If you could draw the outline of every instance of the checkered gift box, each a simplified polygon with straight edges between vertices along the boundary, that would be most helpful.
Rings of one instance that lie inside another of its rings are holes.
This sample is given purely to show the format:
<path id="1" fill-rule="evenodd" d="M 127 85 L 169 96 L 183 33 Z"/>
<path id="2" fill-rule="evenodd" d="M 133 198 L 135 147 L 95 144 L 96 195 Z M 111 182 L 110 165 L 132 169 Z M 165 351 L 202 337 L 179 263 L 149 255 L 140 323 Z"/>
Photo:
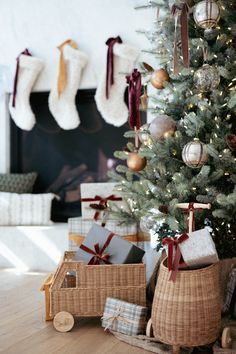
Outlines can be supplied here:
<path id="1" fill-rule="evenodd" d="M 236 316 L 236 303 L 235 299 L 236 293 L 235 295 L 236 289 L 236 268 L 233 268 L 230 273 L 229 276 L 229 280 L 227 286 L 227 291 L 225 303 L 223 307 L 223 311 L 226 312 L 230 312 L 232 316 L 233 315 Z"/>
<path id="2" fill-rule="evenodd" d="M 81 245 L 92 226 L 95 220 L 88 219 L 84 219 L 81 217 L 77 217 L 68 219 L 69 237 L 69 251 L 77 251 L 80 245 Z M 118 220 L 107 220 L 105 227 L 114 233 L 120 236 L 128 241 L 136 243 L 137 241 L 137 223 L 132 223 L 128 225 L 119 225 Z M 101 225 L 101 220 L 99 220 L 95 223 Z"/>
<path id="3" fill-rule="evenodd" d="M 147 320 L 147 308 L 145 307 L 134 304 L 117 299 L 108 297 L 106 300 L 104 311 L 102 318 L 102 325 L 105 329 L 109 329 L 128 335 L 133 335 L 144 334 L 145 332 Z"/>

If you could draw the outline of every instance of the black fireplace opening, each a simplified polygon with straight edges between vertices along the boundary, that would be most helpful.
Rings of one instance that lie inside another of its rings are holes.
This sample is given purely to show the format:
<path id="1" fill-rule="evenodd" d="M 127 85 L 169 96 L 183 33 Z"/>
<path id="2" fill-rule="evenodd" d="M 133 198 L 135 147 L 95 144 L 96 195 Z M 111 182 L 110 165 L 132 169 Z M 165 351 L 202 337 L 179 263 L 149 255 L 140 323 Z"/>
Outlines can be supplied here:
<path id="1" fill-rule="evenodd" d="M 51 114 L 48 107 L 48 100 L 49 92 L 42 92 L 32 93 L 30 99 L 31 106 L 36 118 L 36 123 L 34 127 L 31 131 L 25 131 L 18 128 L 12 119 L 10 126 L 10 164 L 12 173 L 24 173 L 36 171 L 38 174 L 33 193 L 55 193 L 60 199 L 54 199 L 52 206 L 52 220 L 56 222 L 65 222 L 70 217 L 81 216 L 80 187 L 80 183 L 99 182 L 104 182 L 108 180 L 107 175 L 108 170 L 115 169 L 116 165 L 122 162 L 114 158 L 114 152 L 125 148 L 127 140 L 123 135 L 125 131 L 129 130 L 128 123 L 118 128 L 106 123 L 97 110 L 94 98 L 95 93 L 95 89 L 88 89 L 86 90 L 79 90 L 76 97 L 76 105 L 80 119 L 80 124 L 77 129 L 69 130 L 65 130 L 61 129 Z M 146 119 L 145 114 L 142 114 L 142 124 Z"/>

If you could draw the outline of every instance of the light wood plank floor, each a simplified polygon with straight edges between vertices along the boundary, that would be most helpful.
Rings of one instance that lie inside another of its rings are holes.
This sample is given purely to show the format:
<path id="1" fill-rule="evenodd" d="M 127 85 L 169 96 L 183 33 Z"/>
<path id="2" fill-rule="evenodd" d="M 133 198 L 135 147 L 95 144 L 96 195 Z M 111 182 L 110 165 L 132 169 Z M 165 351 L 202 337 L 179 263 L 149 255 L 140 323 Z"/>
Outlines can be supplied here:
<path id="1" fill-rule="evenodd" d="M 6 270 L 0 270 L 0 353 L 9 354 L 109 354 L 134 354 L 144 354 L 149 352 L 126 344 L 117 340 L 113 335 L 104 332 L 100 325 L 100 319 L 79 319 L 72 331 L 68 333 L 60 333 L 55 331 L 51 322 L 44 322 L 44 299 L 43 295 L 39 290 L 42 283 L 45 278 L 46 274 L 22 274 L 18 275 Z"/>

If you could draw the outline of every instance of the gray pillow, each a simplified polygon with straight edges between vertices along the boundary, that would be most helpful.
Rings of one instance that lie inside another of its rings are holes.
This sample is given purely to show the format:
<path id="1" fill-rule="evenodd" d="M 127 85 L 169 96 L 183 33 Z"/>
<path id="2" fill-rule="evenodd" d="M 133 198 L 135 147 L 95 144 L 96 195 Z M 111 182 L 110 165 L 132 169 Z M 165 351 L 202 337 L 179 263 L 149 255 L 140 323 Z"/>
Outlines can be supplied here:
<path id="1" fill-rule="evenodd" d="M 21 193 L 19 194 L 26 193 L 32 193 L 33 188 L 35 181 L 37 177 L 37 173 L 36 172 L 32 172 L 30 173 L 16 173 L 4 174 L 0 174 L 0 191 L 2 192 Z"/>

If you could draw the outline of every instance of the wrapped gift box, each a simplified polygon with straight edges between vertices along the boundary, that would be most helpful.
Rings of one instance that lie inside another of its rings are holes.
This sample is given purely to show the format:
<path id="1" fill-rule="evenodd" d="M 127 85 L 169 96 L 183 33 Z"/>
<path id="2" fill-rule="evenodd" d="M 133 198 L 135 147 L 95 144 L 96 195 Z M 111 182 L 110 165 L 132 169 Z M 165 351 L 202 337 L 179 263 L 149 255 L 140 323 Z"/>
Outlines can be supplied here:
<path id="1" fill-rule="evenodd" d="M 114 192 L 115 183 L 84 183 L 80 185 L 81 191 L 81 211 L 83 219 L 94 219 L 95 214 L 97 211 L 97 219 L 102 219 L 104 211 L 99 209 L 100 207 L 103 208 L 105 203 L 109 206 L 111 206 L 115 203 L 119 207 L 125 208 L 125 203 L 121 199 L 121 195 L 115 191 Z M 108 200 L 106 201 L 106 197 Z M 121 200 L 114 200 L 119 199 Z"/>
<path id="2" fill-rule="evenodd" d="M 145 332 L 147 320 L 147 308 L 142 306 L 141 306 L 117 299 L 108 297 L 106 300 L 104 311 L 102 319 L 102 326 L 106 329 L 110 329 L 128 335 L 135 335 L 144 334 Z"/>
<path id="3" fill-rule="evenodd" d="M 179 247 L 184 261 L 188 267 L 198 267 L 208 265 L 215 263 L 219 261 L 218 255 L 216 250 L 214 242 L 207 228 L 199 230 L 189 233 L 188 234 L 189 238 L 181 243 L 179 243 Z"/>
<path id="4" fill-rule="evenodd" d="M 140 263 L 142 259 L 145 252 L 141 249 L 135 245 L 130 242 L 125 240 L 118 235 L 114 235 L 110 240 L 110 242 L 102 254 L 105 255 L 109 255 L 109 262 L 113 264 L 121 264 Z M 84 241 L 80 247 L 83 245 L 89 249 L 89 250 L 98 254 L 98 251 L 94 248 L 97 243 L 100 251 L 112 233 L 111 231 L 95 223 L 94 223 L 84 240 Z M 93 253 L 86 251 L 79 247 L 75 255 L 75 259 L 83 261 L 88 265 L 91 261 L 94 256 L 95 257 Z M 103 261 L 100 262 L 103 263 Z"/>
<path id="5" fill-rule="evenodd" d="M 89 219 L 84 219 L 81 217 L 77 217 L 68 219 L 69 239 L 69 251 L 77 251 L 80 245 L 81 245 L 92 226 L 95 220 Z M 137 232 L 138 232 L 136 223 L 132 223 L 127 225 L 120 225 L 118 220 L 107 220 L 106 224 L 106 228 L 128 241 L 136 243 L 138 242 Z M 101 225 L 101 219 L 96 222 L 99 225 Z"/>

